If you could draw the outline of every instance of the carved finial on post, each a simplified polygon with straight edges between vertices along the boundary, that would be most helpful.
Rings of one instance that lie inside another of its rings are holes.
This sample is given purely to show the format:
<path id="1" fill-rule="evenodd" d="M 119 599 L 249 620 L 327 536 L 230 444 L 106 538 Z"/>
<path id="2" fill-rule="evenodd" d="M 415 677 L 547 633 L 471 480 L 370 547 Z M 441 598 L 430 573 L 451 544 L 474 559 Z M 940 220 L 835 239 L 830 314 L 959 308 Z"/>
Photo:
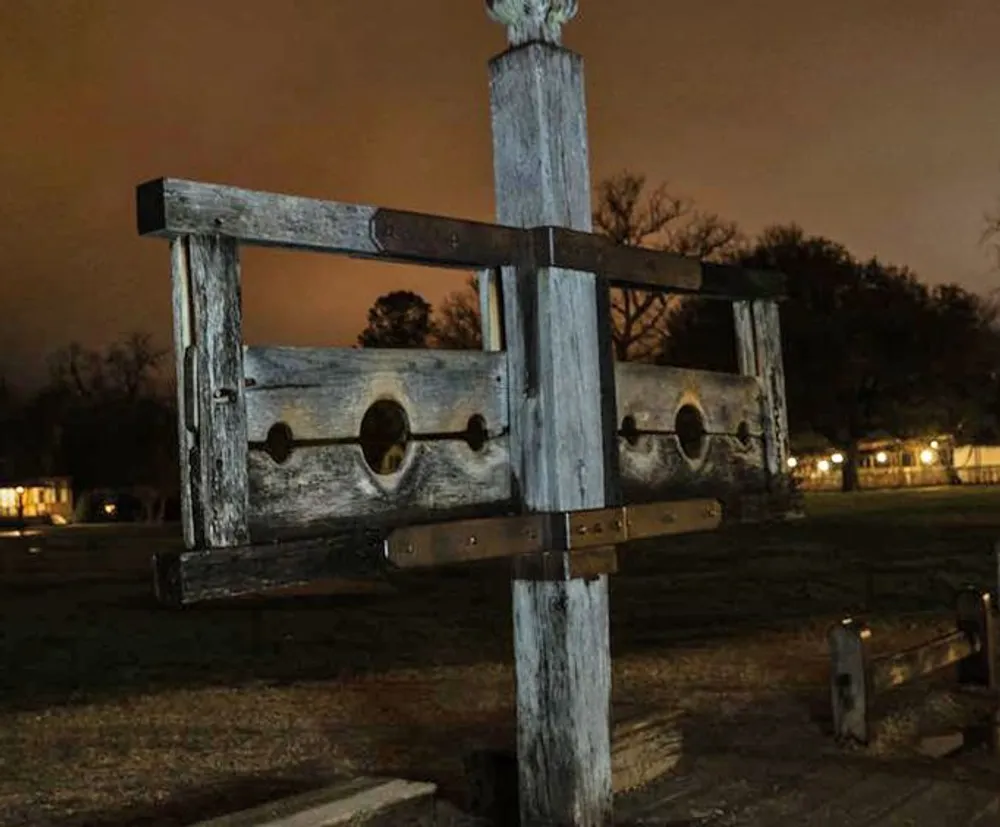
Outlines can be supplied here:
<path id="1" fill-rule="evenodd" d="M 578 8 L 578 0 L 485 0 L 489 15 L 495 20 L 507 26 L 509 44 L 514 47 L 530 42 L 544 42 L 560 46 L 562 26 L 576 15 Z"/>

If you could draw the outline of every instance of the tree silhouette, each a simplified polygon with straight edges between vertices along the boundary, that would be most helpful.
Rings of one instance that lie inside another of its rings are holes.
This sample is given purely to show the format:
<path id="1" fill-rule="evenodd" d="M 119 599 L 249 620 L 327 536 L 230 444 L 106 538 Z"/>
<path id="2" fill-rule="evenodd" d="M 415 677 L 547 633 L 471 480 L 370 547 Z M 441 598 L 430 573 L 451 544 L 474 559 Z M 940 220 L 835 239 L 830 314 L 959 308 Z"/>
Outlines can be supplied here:
<path id="1" fill-rule="evenodd" d="M 789 418 L 793 434 L 815 433 L 845 453 L 844 488 L 855 488 L 859 441 L 872 435 L 913 436 L 935 430 L 972 435 L 996 406 L 998 340 L 995 310 L 981 299 L 953 285 L 929 290 L 909 270 L 873 260 L 857 262 L 843 246 L 822 237 L 807 236 L 795 225 L 767 229 L 740 261 L 748 267 L 779 270 L 788 276 L 788 298 L 781 306 L 782 335 Z M 735 337 L 729 303 L 689 303 L 670 319 L 670 333 L 659 360 L 670 364 L 707 366 L 731 371 L 735 364 Z"/>
<path id="2" fill-rule="evenodd" d="M 670 251 L 700 259 L 721 260 L 732 258 L 742 249 L 743 240 L 735 224 L 721 219 L 717 215 L 696 210 L 690 201 L 670 194 L 664 184 L 648 191 L 645 177 L 626 171 L 598 183 L 593 220 L 595 231 L 624 246 L 641 246 Z M 613 289 L 611 299 L 613 322 L 613 345 L 617 360 L 650 360 L 662 349 L 667 318 L 680 302 L 662 293 L 630 289 Z"/>
<path id="3" fill-rule="evenodd" d="M 477 281 L 476 277 L 471 277 L 466 282 L 463 288 L 448 295 L 440 305 L 432 320 L 432 341 L 435 347 L 446 349 L 482 349 L 481 323 Z"/>
<path id="4" fill-rule="evenodd" d="M 393 291 L 379 297 L 368 312 L 366 328 L 358 335 L 358 344 L 363 347 L 382 348 L 419 348 L 427 346 L 431 330 L 431 305 L 420 296 L 410 291 Z"/>

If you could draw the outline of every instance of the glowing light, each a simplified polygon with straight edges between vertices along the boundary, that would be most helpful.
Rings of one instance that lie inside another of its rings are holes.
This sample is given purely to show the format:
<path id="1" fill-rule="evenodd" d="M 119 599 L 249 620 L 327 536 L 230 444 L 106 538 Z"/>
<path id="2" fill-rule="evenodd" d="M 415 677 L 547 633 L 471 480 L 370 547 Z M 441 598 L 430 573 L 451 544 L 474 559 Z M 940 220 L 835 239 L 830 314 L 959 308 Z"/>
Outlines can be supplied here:
<path id="1" fill-rule="evenodd" d="M 838 452 L 832 455 L 831 459 L 834 464 L 842 464 L 844 461 L 844 455 Z"/>
<path id="2" fill-rule="evenodd" d="M 932 440 L 930 443 L 930 447 L 935 450 L 939 448 L 939 444 L 938 440 Z"/>
<path id="3" fill-rule="evenodd" d="M 920 454 L 920 459 L 923 464 L 928 465 L 933 463 L 935 459 L 935 455 L 933 451 L 929 449 L 924 449 Z"/>
<path id="4" fill-rule="evenodd" d="M 115 514 L 117 510 L 117 506 L 113 503 L 104 503 L 103 509 L 106 515 L 111 516 Z"/>
<path id="5" fill-rule="evenodd" d="M 799 464 L 797 458 L 793 457 L 789 457 L 787 461 L 788 467 L 792 469 L 796 468 Z"/>
<path id="6" fill-rule="evenodd" d="M 19 496 L 23 495 L 25 492 L 25 488 L 22 486 L 17 486 L 15 489 L 15 493 Z"/>
<path id="7" fill-rule="evenodd" d="M 817 465 L 819 471 L 824 473 L 830 470 L 831 466 L 829 461 L 824 459 L 819 461 Z"/>
<path id="8" fill-rule="evenodd" d="M 888 461 L 888 455 L 883 451 L 879 451 L 876 455 L 876 461 L 880 464 L 886 464 Z"/>

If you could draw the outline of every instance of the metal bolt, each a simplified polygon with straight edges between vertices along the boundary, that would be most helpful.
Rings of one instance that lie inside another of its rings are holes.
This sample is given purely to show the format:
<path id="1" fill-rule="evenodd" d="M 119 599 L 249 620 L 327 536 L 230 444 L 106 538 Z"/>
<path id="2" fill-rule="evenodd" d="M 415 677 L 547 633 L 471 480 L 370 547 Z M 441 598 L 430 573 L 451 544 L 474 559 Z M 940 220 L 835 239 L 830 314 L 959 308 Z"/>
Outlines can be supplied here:
<path id="1" fill-rule="evenodd" d="M 415 553 L 415 546 L 411 543 L 404 546 L 404 553 L 408 555 Z"/>
<path id="2" fill-rule="evenodd" d="M 477 541 L 477 537 L 473 535 L 468 538 L 467 543 L 468 546 L 473 546 L 477 545 L 478 539 Z"/>
<path id="3" fill-rule="evenodd" d="M 588 533 L 588 528 L 584 525 L 580 525 L 577 530 L 577 534 L 584 535 Z"/>

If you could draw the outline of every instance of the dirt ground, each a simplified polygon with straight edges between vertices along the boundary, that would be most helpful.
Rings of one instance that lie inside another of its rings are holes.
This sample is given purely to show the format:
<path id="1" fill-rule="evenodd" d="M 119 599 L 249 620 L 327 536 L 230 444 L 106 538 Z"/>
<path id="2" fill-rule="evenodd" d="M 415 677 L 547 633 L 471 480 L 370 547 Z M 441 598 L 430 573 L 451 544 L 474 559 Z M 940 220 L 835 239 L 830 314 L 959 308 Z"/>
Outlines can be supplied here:
<path id="1" fill-rule="evenodd" d="M 463 790 L 462 755 L 479 747 L 509 743 L 513 724 L 508 568 L 498 565 L 393 577 L 375 584 L 339 584 L 337 589 L 172 610 L 156 606 L 149 585 L 149 552 L 175 542 L 173 529 L 79 527 L 0 538 L 0 651 L 0 825 L 181 825 L 360 771 L 437 781 L 458 801 Z M 625 549 L 611 589 L 616 709 L 675 708 L 684 718 L 686 763 L 726 753 L 732 758 L 829 756 L 826 629 L 846 613 L 858 613 L 871 623 L 875 648 L 898 648 L 951 628 L 953 589 L 967 583 L 993 587 L 997 576 L 992 544 L 1000 534 L 1000 490 L 946 490 L 812 496 L 808 519 L 770 528 L 746 528 Z M 863 760 L 902 761 L 913 759 L 915 737 L 969 721 L 982 713 L 982 699 L 960 695 L 939 681 L 897 692 L 884 710 L 879 734 Z"/>

